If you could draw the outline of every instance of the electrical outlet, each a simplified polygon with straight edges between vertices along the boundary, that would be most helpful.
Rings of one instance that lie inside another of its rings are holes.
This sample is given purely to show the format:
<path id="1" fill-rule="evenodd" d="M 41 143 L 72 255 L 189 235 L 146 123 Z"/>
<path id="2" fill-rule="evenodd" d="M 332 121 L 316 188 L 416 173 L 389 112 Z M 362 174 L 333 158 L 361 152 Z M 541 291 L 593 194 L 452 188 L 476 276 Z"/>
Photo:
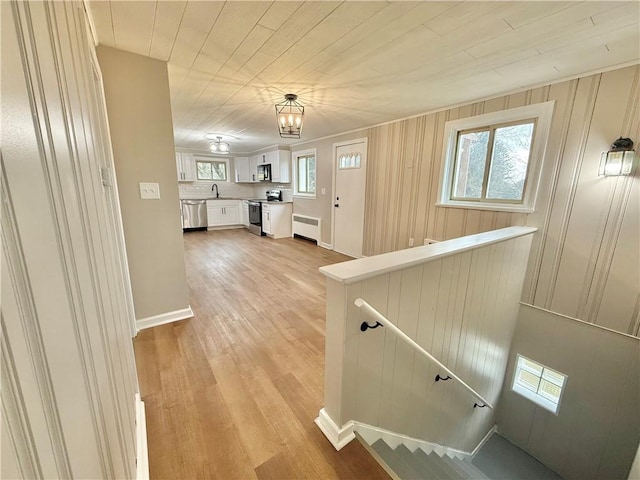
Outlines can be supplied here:
<path id="1" fill-rule="evenodd" d="M 430 245 L 428 244 L 438 243 L 439 241 L 433 239 L 425 238 L 424 241 L 424 245 Z"/>
<path id="2" fill-rule="evenodd" d="M 409 238 L 408 245 L 409 247 L 413 247 L 414 245 L 414 238 Z"/>
<path id="3" fill-rule="evenodd" d="M 160 199 L 159 184 L 157 183 L 145 183 L 141 182 L 140 184 L 139 182 L 140 196 L 141 199 Z"/>

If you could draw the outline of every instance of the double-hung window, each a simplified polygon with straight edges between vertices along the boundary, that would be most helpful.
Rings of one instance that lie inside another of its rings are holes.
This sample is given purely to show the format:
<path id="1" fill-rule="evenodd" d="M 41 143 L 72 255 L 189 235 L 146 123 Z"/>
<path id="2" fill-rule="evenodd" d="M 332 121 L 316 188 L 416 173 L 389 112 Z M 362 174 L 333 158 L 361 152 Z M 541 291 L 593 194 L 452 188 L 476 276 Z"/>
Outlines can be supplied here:
<path id="1" fill-rule="evenodd" d="M 313 150 L 293 153 L 295 176 L 295 195 L 301 197 L 308 197 L 315 198 L 316 194 L 316 152 L 314 148 Z"/>
<path id="2" fill-rule="evenodd" d="M 533 212 L 544 152 L 549 130 L 553 106 L 553 101 L 539 104 L 447 122 L 445 129 L 443 171 L 438 206 L 445 206 L 521 212 Z"/>
<path id="3" fill-rule="evenodd" d="M 196 158 L 196 179 L 199 181 L 228 181 L 228 161 L 225 159 L 217 159 L 213 158 L 209 159 L 201 158 Z"/>

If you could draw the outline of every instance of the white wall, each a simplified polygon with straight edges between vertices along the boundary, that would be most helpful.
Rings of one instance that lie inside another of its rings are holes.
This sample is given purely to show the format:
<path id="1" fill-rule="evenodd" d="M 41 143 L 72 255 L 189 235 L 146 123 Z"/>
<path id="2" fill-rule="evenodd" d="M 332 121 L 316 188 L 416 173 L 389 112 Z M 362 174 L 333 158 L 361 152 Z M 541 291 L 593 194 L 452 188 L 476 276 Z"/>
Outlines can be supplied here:
<path id="1" fill-rule="evenodd" d="M 294 212 L 323 217 L 322 241 L 330 244 L 332 143 L 368 136 L 368 156 L 364 254 L 368 255 L 408 248 L 410 238 L 418 246 L 427 238 L 442 240 L 513 225 L 527 225 L 537 227 L 523 298 L 535 305 L 634 335 L 639 334 L 640 270 L 634 267 L 640 264 L 640 196 L 638 176 L 623 178 L 599 178 L 596 173 L 600 156 L 618 136 L 629 137 L 640 146 L 640 65 L 532 89 L 327 139 L 300 144 L 291 149 L 318 148 L 318 188 L 328 187 L 328 194 L 314 199 L 295 199 Z M 535 213 L 523 214 L 435 207 L 441 172 L 444 126 L 447 121 L 552 100 L 556 102 Z"/>
<path id="2" fill-rule="evenodd" d="M 497 420 L 499 432 L 568 480 L 609 479 L 626 479 L 640 441 L 640 340 L 527 305 L 522 304 L 514 337 Z M 563 373 L 568 376 L 558 413 L 555 415 L 513 392 L 510 387 L 517 352 Z"/>
<path id="3" fill-rule="evenodd" d="M 189 309 L 189 295 L 187 287 L 174 146 L 167 67 L 165 62 L 107 47 L 99 46 L 97 51 L 103 75 L 108 117 L 117 176 L 136 317 L 140 320 Z M 160 200 L 144 200 L 140 198 L 139 182 L 158 182 L 160 189 Z"/>
<path id="4" fill-rule="evenodd" d="M 338 427 L 354 420 L 404 435 L 464 451 L 471 452 L 494 425 L 496 412 L 488 408 L 472 408 L 477 399 L 452 381 L 435 383 L 436 374 L 443 372 L 434 364 L 421 357 L 384 328 L 361 332 L 359 327 L 363 320 L 375 323 L 354 305 L 354 299 L 361 297 L 495 406 L 499 397 L 518 310 L 518 303 L 530 248 L 532 233 L 482 246 L 470 238 L 421 247 L 410 251 L 394 252 L 386 255 L 399 254 L 388 261 L 384 257 L 372 257 L 321 268 L 327 276 L 326 360 L 324 409 Z M 463 249 L 442 254 L 450 245 L 461 245 Z M 411 266 L 399 266 L 399 259 L 411 257 Z M 374 269 L 360 280 L 361 272 L 369 265 Z M 395 267 L 379 267 L 387 262 Z M 342 275 L 342 271 L 352 273 L 351 277 Z M 495 231 L 496 238 L 504 233 Z"/>
<path id="5" fill-rule="evenodd" d="M 81 2 L 1 2 L 2 64 L 1 106 L 2 124 L 2 332 L 1 336 L 2 434 L 0 476 L 4 478 L 132 478 L 136 477 L 136 441 L 135 398 L 137 383 L 131 336 L 134 319 L 130 305 L 130 291 L 121 259 L 124 251 L 113 211 L 117 206 L 113 185 L 102 185 L 102 175 L 112 180 L 113 168 L 99 82 L 92 61 L 92 43 L 87 37 L 86 19 Z"/>

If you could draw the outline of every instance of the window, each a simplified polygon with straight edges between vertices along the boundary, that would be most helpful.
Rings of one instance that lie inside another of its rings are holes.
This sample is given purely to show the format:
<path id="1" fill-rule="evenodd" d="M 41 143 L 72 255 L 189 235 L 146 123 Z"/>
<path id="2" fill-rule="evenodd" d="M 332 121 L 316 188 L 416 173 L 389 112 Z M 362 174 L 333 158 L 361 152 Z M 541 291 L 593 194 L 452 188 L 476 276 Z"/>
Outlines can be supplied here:
<path id="1" fill-rule="evenodd" d="M 338 160 L 338 169 L 356 169 L 360 168 L 361 160 L 361 154 L 358 152 L 351 152 L 349 153 L 341 154 Z"/>
<path id="2" fill-rule="evenodd" d="M 443 176 L 440 188 L 438 206 L 451 206 L 461 208 L 472 208 L 530 213 L 534 210 L 536 193 L 553 109 L 553 101 L 449 122 L 445 125 Z"/>
<path id="3" fill-rule="evenodd" d="M 452 189 L 452 199 L 488 201 L 500 201 L 516 203 L 522 203 L 535 125 L 535 120 L 528 120 L 520 124 L 491 126 L 481 130 L 458 132 L 455 168 Z"/>
<path id="4" fill-rule="evenodd" d="M 315 149 L 309 151 L 293 153 L 295 173 L 295 195 L 303 197 L 311 197 L 315 198 L 316 192 L 316 154 Z"/>
<path id="5" fill-rule="evenodd" d="M 512 390 L 557 415 L 563 390 L 568 376 L 549 368 L 518 354 L 517 361 L 512 386 Z"/>
<path id="6" fill-rule="evenodd" d="M 228 177 L 227 173 L 228 169 L 228 163 L 226 159 L 208 159 L 196 158 L 196 179 L 200 181 L 227 181 Z"/>

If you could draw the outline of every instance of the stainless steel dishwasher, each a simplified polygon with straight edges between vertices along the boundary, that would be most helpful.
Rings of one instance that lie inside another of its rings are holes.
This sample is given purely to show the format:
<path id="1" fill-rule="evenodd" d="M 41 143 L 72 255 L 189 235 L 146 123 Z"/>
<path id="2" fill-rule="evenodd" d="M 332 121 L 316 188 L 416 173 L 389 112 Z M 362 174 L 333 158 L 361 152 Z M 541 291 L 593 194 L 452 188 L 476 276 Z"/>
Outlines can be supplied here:
<path id="1" fill-rule="evenodd" d="M 206 200 L 183 200 L 181 202 L 183 226 L 183 230 L 200 229 L 206 229 L 208 224 L 207 215 Z"/>

